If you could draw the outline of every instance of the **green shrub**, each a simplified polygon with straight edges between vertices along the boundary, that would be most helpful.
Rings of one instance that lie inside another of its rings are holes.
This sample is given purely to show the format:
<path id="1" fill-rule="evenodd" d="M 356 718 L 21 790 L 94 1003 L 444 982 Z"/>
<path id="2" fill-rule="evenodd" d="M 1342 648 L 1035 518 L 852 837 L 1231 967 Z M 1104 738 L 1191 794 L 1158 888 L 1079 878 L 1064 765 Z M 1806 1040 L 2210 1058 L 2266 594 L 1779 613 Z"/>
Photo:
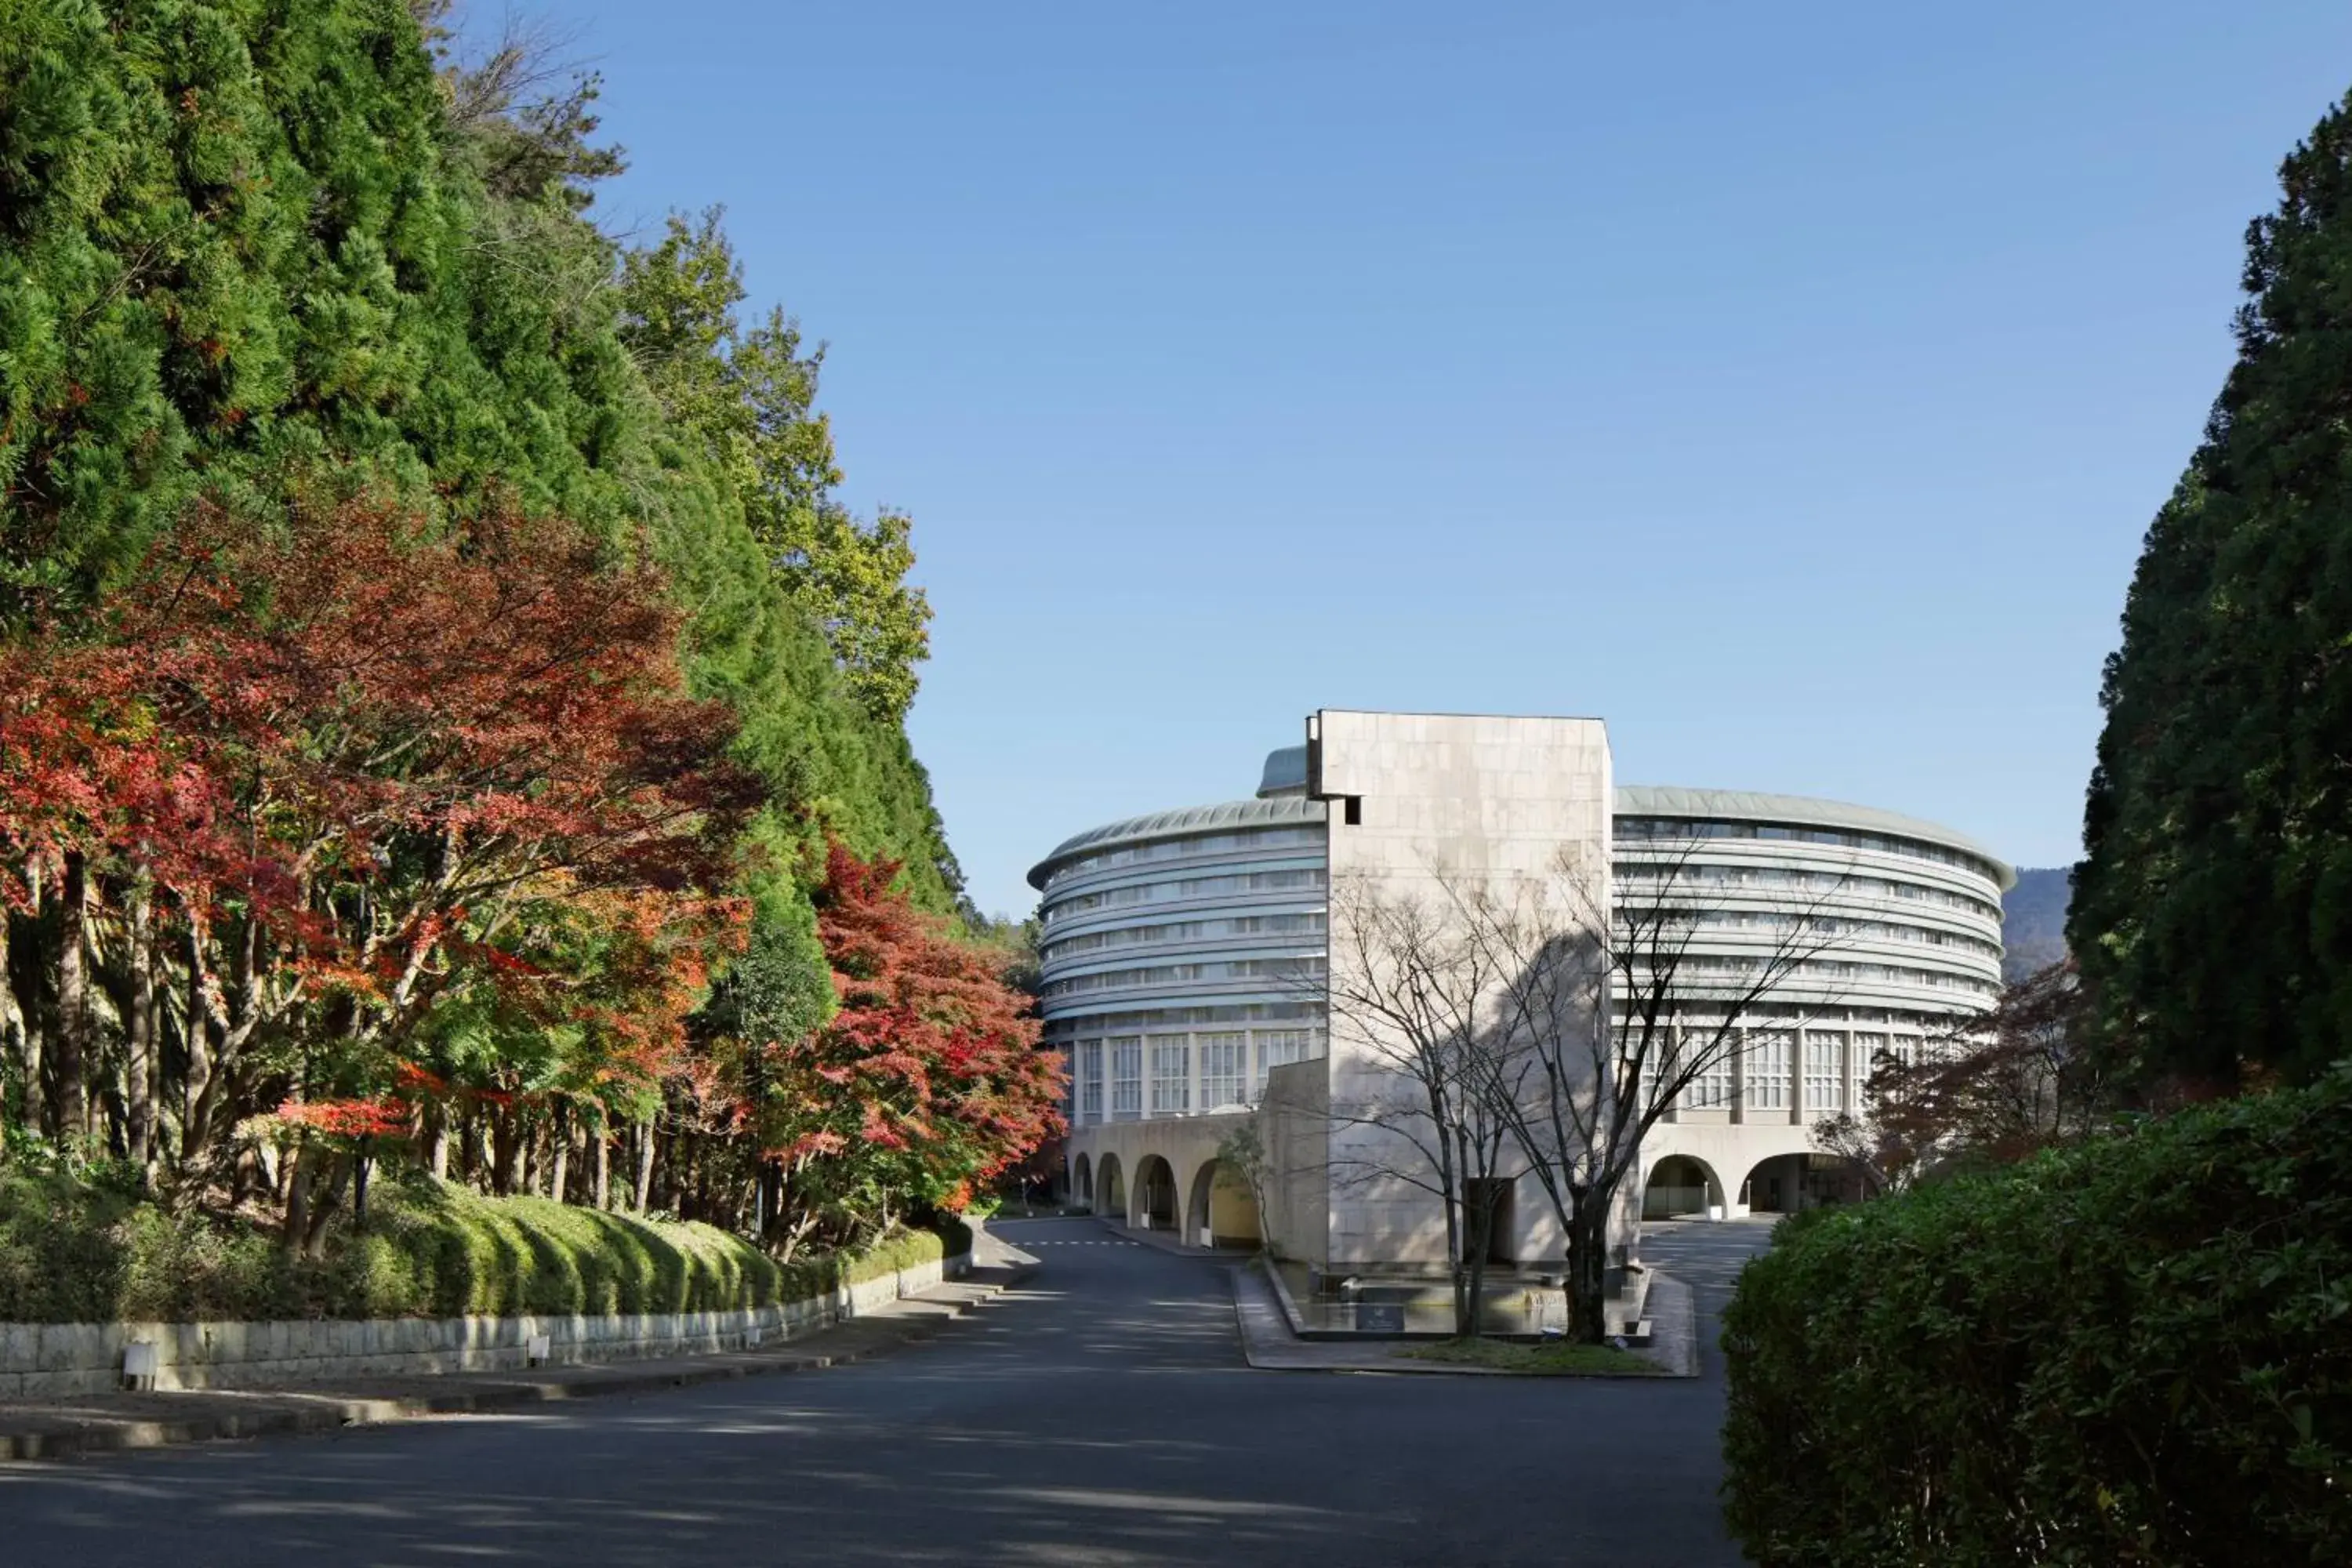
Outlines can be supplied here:
<path id="1" fill-rule="evenodd" d="M 0 1173 L 0 1321 L 173 1321 L 478 1315 L 658 1313 L 738 1310 L 819 1296 L 843 1280 L 863 1281 L 971 1245 L 930 1231 L 900 1231 L 856 1256 L 812 1255 L 784 1266 L 736 1237 L 706 1225 L 638 1218 L 528 1197 L 499 1199 L 421 1178 L 376 1185 L 365 1231 L 337 1226 L 319 1259 L 290 1258 L 268 1233 L 241 1222 L 172 1214 L 123 1187 L 87 1184 L 56 1174 Z"/>
<path id="2" fill-rule="evenodd" d="M 1723 1321 L 1730 1384 L 1726 1438 L 1727 1519 L 1757 1563 L 1820 1568 L 1892 1564 L 2275 1565 L 2352 1563 L 2352 1069 L 2341 1068 L 2314 1089 L 2209 1105 L 2011 1168 L 1855 1206 L 1814 1211 L 1784 1225 L 1774 1250 L 1748 1266 Z"/>

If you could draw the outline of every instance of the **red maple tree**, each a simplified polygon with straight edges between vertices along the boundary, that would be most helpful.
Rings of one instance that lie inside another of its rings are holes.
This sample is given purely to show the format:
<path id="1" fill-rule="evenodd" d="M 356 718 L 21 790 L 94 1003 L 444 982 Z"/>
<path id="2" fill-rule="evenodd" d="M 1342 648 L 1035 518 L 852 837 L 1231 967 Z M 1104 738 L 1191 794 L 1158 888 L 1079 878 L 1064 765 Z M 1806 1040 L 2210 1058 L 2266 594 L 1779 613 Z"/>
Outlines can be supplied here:
<path id="1" fill-rule="evenodd" d="M 802 1040 L 770 1042 L 761 1102 L 752 1109 L 762 1149 L 783 1174 L 787 1207 L 806 1226 L 829 1210 L 875 1226 L 889 1224 L 892 1194 L 909 1194 L 941 1208 L 960 1209 L 972 1188 L 1006 1169 L 1065 1127 L 1059 1106 L 1066 1078 L 1059 1056 L 1038 1048 L 1039 1024 L 1027 1015 L 1029 999 L 999 974 L 995 953 L 956 938 L 943 919 L 918 909 L 894 885 L 899 867 L 887 859 L 863 861 L 835 842 L 814 901 L 839 1009 L 826 1025 Z"/>
<path id="2" fill-rule="evenodd" d="M 147 898 L 179 936 L 139 946 L 137 963 L 180 962 L 197 1008 L 184 1153 L 216 1131 L 215 1089 L 259 1038 L 293 1047 L 289 1100 L 373 1100 L 397 1069 L 421 1021 L 456 988 L 491 985 L 509 1003 L 593 1027 L 635 1058 L 672 1045 L 687 997 L 678 954 L 722 946 L 744 911 L 723 897 L 741 823 L 763 791 L 725 755 L 735 724 L 724 706 L 688 697 L 674 651 L 679 621 L 656 569 L 601 546 L 568 524 L 499 510 L 445 524 L 361 500 L 260 528 L 213 508 L 197 511 L 158 549 L 136 583 L 105 605 L 95 628 L 46 628 L 0 651 L 0 851 L 21 869 L 0 895 L 20 903 L 52 887 L 101 901 Z M 583 942 L 582 913 L 598 913 L 593 974 L 564 960 Z M 54 962 L 76 967 L 81 954 L 65 942 Z"/>

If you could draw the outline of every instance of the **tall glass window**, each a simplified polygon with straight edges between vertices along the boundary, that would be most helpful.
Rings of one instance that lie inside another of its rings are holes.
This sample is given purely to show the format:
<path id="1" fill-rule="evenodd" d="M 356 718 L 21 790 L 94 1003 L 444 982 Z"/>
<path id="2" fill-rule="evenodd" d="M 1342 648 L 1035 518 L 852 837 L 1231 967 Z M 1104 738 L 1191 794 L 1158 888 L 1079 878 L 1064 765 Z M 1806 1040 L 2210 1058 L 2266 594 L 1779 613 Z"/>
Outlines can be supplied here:
<path id="1" fill-rule="evenodd" d="M 1750 1034 L 1746 1059 L 1745 1105 L 1753 1110 L 1788 1110 L 1792 1036 L 1786 1030 L 1757 1030 Z"/>
<path id="2" fill-rule="evenodd" d="M 1102 1042 L 1098 1039 L 1080 1041 L 1077 1047 L 1076 1074 L 1079 1086 L 1079 1119 L 1082 1124 L 1100 1123 L 1104 1119 L 1104 1095 Z"/>
<path id="3" fill-rule="evenodd" d="M 1843 1040 L 1840 1035 L 1821 1031 L 1805 1032 L 1804 1086 L 1805 1109 L 1809 1111 L 1830 1111 L 1840 1108 L 1843 1102 Z"/>
<path id="4" fill-rule="evenodd" d="M 1151 1076 L 1150 1110 L 1154 1116 L 1188 1113 L 1191 1109 L 1191 1052 L 1186 1036 L 1152 1036 L 1150 1040 Z"/>
<path id="5" fill-rule="evenodd" d="M 1685 1092 L 1685 1106 L 1694 1109 L 1711 1110 L 1727 1109 L 1732 1102 L 1734 1089 L 1734 1060 L 1738 1049 L 1731 1040 L 1718 1041 L 1713 1025 L 1704 1025 L 1684 1035 L 1683 1048 L 1692 1054 L 1712 1052 L 1695 1073 Z"/>
<path id="6" fill-rule="evenodd" d="M 1889 1037 L 1885 1033 L 1874 1032 L 1855 1032 L 1853 1037 L 1856 1076 L 1861 1082 L 1866 1085 L 1872 1076 L 1881 1069 L 1881 1059 L 1889 1051 Z"/>
<path id="7" fill-rule="evenodd" d="M 1139 1036 L 1113 1037 L 1108 1040 L 1111 1065 L 1111 1111 L 1114 1120 L 1132 1120 L 1140 1117 L 1142 1107 L 1142 1040 Z"/>
<path id="8" fill-rule="evenodd" d="M 1201 1054 L 1202 1107 L 1204 1112 L 1244 1101 L 1246 1090 L 1247 1067 L 1246 1036 L 1239 1031 L 1203 1034 L 1197 1037 Z"/>

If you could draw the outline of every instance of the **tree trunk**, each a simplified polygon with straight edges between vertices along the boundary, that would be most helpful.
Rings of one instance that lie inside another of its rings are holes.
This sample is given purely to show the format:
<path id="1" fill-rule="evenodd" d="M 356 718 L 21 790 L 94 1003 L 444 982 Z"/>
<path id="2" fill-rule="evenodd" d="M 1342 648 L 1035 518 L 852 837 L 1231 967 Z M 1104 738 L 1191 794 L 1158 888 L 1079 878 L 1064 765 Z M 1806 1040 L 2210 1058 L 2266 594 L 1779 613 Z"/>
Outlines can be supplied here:
<path id="1" fill-rule="evenodd" d="M 23 1088 L 20 1113 L 27 1125 L 37 1127 L 40 1121 L 41 1038 L 37 1025 L 20 1003 L 14 985 L 11 960 L 14 917 L 0 905 L 0 1047 L 14 1051 Z"/>
<path id="2" fill-rule="evenodd" d="M 1496 1196 L 1491 1183 L 1482 1181 L 1477 1186 L 1477 1197 L 1470 1206 L 1468 1228 L 1470 1240 L 1469 1258 L 1468 1310 L 1466 1322 L 1457 1325 L 1457 1332 L 1465 1337 L 1478 1337 L 1482 1331 L 1481 1310 L 1487 1259 L 1490 1253 Z"/>
<path id="3" fill-rule="evenodd" d="M 537 1183 L 544 1165 L 541 1156 L 542 1131 L 536 1118 L 518 1110 L 514 1115 L 516 1125 L 516 1141 L 520 1152 L 520 1170 L 514 1180 L 514 1190 L 525 1195 L 538 1195 Z"/>
<path id="4" fill-rule="evenodd" d="M 304 1163 L 312 1164 L 321 1155 L 330 1163 L 325 1183 L 314 1189 L 306 1225 L 301 1235 L 301 1252 L 305 1258 L 317 1258 L 321 1253 L 326 1229 L 340 1202 L 343 1188 L 351 1177 L 355 1161 L 350 1156 L 314 1149 Z"/>
<path id="5" fill-rule="evenodd" d="M 655 1130 L 653 1121 L 649 1119 L 638 1125 L 637 1165 L 634 1194 L 634 1210 L 641 1215 L 649 1209 L 655 1163 Z"/>
<path id="6" fill-rule="evenodd" d="M 202 964 L 196 948 L 204 939 L 199 921 L 191 912 L 189 940 L 191 946 L 184 1030 L 187 1060 L 183 1089 L 181 1156 L 183 1163 L 192 1163 L 200 1153 L 206 1137 L 214 1063 L 208 1017 L 203 999 Z"/>
<path id="7" fill-rule="evenodd" d="M 313 1180 L 311 1152 L 307 1144 L 299 1144 L 288 1152 L 280 1167 L 285 1180 L 284 1219 L 280 1244 L 289 1252 L 299 1251 L 307 1237 L 310 1190 Z"/>
<path id="8" fill-rule="evenodd" d="M 511 1105 L 497 1107 L 488 1113 L 491 1147 L 491 1189 L 496 1195 L 505 1196 L 512 1194 L 521 1131 L 519 1113 Z"/>
<path id="9" fill-rule="evenodd" d="M 610 1152 L 611 1139 L 608 1128 L 600 1123 L 591 1132 L 593 1148 L 593 1204 L 599 1211 L 610 1208 Z"/>
<path id="10" fill-rule="evenodd" d="M 1568 1307 L 1570 1337 L 1580 1343 L 1599 1343 L 1606 1337 L 1605 1297 L 1608 1205 L 1591 1190 L 1578 1194 L 1568 1233 Z"/>
<path id="11" fill-rule="evenodd" d="M 129 952 L 131 995 L 125 1027 L 127 1046 L 125 1079 L 128 1157 L 143 1168 L 150 1167 L 152 1153 L 155 1109 L 152 1095 L 154 1073 L 152 936 L 152 883 L 142 874 L 133 887 L 130 912 Z"/>
<path id="12" fill-rule="evenodd" d="M 437 1100 L 428 1102 L 425 1112 L 429 1169 L 436 1182 L 447 1179 L 450 1153 L 449 1117 L 446 1106 Z"/>
<path id="13" fill-rule="evenodd" d="M 569 1173 L 571 1133 L 563 1110 L 559 1105 L 551 1110 L 550 1142 L 551 1150 L 549 1195 L 558 1203 L 567 1202 L 567 1180 Z"/>
<path id="14" fill-rule="evenodd" d="M 68 1140 L 86 1138 L 89 1132 L 89 1104 L 85 1079 L 89 1026 L 88 984 L 84 940 L 89 901 L 86 857 L 76 851 L 66 856 L 56 980 L 59 1024 L 56 1068 L 56 1120 L 59 1135 Z"/>

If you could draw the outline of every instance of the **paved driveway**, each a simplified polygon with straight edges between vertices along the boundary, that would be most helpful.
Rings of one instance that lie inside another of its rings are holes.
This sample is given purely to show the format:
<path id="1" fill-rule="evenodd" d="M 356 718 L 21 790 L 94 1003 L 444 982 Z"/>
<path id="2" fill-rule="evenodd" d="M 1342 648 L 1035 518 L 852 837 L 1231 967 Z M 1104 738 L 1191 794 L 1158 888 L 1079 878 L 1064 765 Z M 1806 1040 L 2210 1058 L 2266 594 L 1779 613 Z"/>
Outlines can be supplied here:
<path id="1" fill-rule="evenodd" d="M 1096 1222 L 1072 1219 L 1003 1226 L 1045 1261 L 1046 1271 L 964 1327 L 879 1363 L 523 1414 L 353 1431 L 338 1438 L 215 1445 L 63 1465 L 0 1465 L 0 1561 L 10 1564 L 772 1563 L 1326 1564 L 1341 1565 L 1522 1563 L 1706 1568 L 1739 1562 L 1717 1521 L 1720 1368 L 1691 1382 L 1536 1381 L 1254 1373 L 1241 1364 L 1223 1265 L 1111 1240 Z M 1760 1227 L 1725 1226 L 1654 1234 L 1644 1255 L 1691 1270 L 1703 1315 Z"/>

